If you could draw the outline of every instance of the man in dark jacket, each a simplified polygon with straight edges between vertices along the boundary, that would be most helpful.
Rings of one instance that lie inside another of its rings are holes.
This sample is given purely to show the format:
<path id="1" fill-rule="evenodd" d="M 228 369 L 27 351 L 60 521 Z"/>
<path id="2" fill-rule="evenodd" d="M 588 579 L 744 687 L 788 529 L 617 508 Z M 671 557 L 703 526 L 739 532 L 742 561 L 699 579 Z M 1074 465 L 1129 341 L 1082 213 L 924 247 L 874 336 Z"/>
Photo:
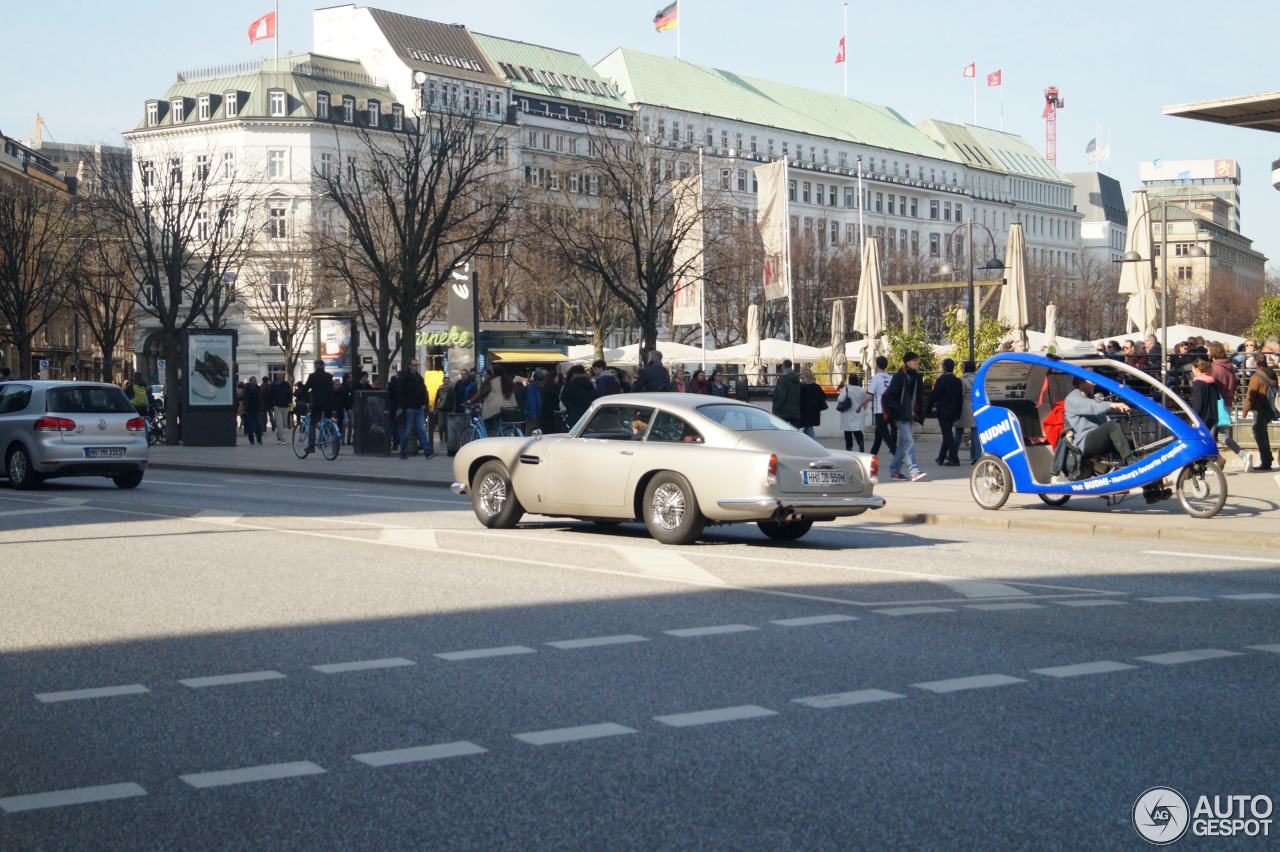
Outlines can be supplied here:
<path id="1" fill-rule="evenodd" d="M 561 403 L 565 410 L 565 422 L 571 428 L 584 415 L 591 404 L 598 396 L 595 386 L 587 375 L 585 369 L 580 365 L 574 365 L 569 372 L 569 378 L 561 392 Z"/>
<path id="2" fill-rule="evenodd" d="M 897 444 L 889 470 L 892 479 L 918 481 L 928 475 L 919 468 L 914 451 L 913 427 L 916 422 L 922 422 L 921 411 L 921 382 L 918 356 L 913 352 L 905 352 L 903 367 L 894 375 L 884 395 L 883 404 L 890 417 L 897 425 Z M 907 467 L 907 474 L 901 473 L 904 462 Z"/>
<path id="3" fill-rule="evenodd" d="M 426 429 L 425 420 L 425 413 L 429 398 L 424 378 L 419 371 L 419 360 L 415 357 L 410 361 L 409 369 L 401 373 L 398 387 L 400 408 L 403 409 L 403 425 L 401 429 L 399 448 L 399 458 L 403 460 L 407 459 L 407 443 L 410 430 L 414 431 L 425 459 L 431 459 L 435 454 L 430 436 Z"/>
<path id="4" fill-rule="evenodd" d="M 649 353 L 647 364 L 640 372 L 632 388 L 634 392 L 669 392 L 672 388 L 670 374 L 662 363 L 663 357 L 661 351 L 655 350 Z"/>
<path id="5" fill-rule="evenodd" d="M 799 404 L 800 408 L 802 429 L 805 434 L 812 438 L 816 436 L 815 428 L 820 424 L 821 412 L 828 408 L 825 392 L 816 382 L 811 370 L 806 369 L 802 375 Z"/>
<path id="6" fill-rule="evenodd" d="M 270 404 L 274 412 L 275 427 L 277 443 L 285 443 L 289 441 L 289 411 L 290 405 L 293 400 L 293 389 L 282 373 L 277 373 L 275 379 L 270 386 Z"/>
<path id="7" fill-rule="evenodd" d="M 943 360 L 943 371 L 933 386 L 928 405 L 929 411 L 937 415 L 942 436 L 941 447 L 936 461 L 939 465 L 952 466 L 959 466 L 958 451 L 955 430 L 955 424 L 962 412 L 964 399 L 964 387 L 962 381 L 954 373 L 955 363 L 953 359 L 948 358 Z"/>
<path id="8" fill-rule="evenodd" d="M 801 397 L 801 385 L 799 375 L 795 372 L 791 360 L 787 359 L 782 362 L 782 372 L 778 379 L 773 392 L 772 411 L 775 415 L 785 420 L 798 429 L 803 428 L 800 403 Z"/>
<path id="9" fill-rule="evenodd" d="M 621 386 L 615 373 L 607 367 L 606 362 L 601 358 L 592 363 L 592 379 L 595 385 L 598 396 L 613 395 L 623 392 Z"/>
<path id="10" fill-rule="evenodd" d="M 388 404 L 390 423 L 391 448 L 394 452 L 398 448 L 402 422 L 402 413 L 399 409 L 399 394 L 400 374 L 396 373 L 389 379 L 387 387 L 388 395 Z"/>
<path id="11" fill-rule="evenodd" d="M 308 378 L 304 387 L 310 407 L 310 426 L 308 434 L 308 445 L 305 455 L 310 455 L 315 450 L 316 430 L 323 419 L 335 413 L 336 409 L 336 401 L 333 389 L 333 376 L 326 371 L 322 360 L 318 359 L 314 362 L 314 371 Z"/>
<path id="12" fill-rule="evenodd" d="M 262 402 L 261 389 L 256 376 L 251 376 L 244 388 L 242 400 L 244 408 L 244 424 L 249 443 L 261 445 L 262 433 L 261 413 L 262 409 Z"/>

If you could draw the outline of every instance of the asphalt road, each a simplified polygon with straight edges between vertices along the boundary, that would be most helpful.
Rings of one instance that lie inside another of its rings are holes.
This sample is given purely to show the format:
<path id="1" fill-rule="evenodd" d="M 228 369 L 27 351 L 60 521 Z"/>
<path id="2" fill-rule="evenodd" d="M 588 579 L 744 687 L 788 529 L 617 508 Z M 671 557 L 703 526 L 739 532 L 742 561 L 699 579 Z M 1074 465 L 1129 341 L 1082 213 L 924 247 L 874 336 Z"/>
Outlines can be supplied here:
<path id="1" fill-rule="evenodd" d="M 0 492 L 0 849 L 596 848 L 601 849 L 1142 848 L 1131 810 L 1144 789 L 1167 784 L 1185 795 L 1280 794 L 1276 763 L 1280 598 L 1274 554 L 1132 541 L 876 524 L 873 516 L 822 526 L 795 545 L 770 544 L 752 527 L 714 528 L 693 548 L 660 547 L 637 524 L 612 528 L 534 518 L 513 532 L 481 529 L 464 499 L 430 489 L 153 471 L 134 493 L 87 481 L 55 482 L 34 493 Z M 1180 846 L 1263 848 L 1269 841 L 1186 838 Z"/>

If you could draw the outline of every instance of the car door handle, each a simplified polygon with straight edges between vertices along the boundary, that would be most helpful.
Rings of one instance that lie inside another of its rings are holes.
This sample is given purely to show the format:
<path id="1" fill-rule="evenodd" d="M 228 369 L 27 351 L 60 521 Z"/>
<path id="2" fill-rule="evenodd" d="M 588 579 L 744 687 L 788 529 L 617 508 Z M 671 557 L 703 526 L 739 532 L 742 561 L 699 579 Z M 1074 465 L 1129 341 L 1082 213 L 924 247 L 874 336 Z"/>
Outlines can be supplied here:
<path id="1" fill-rule="evenodd" d="M 627 450 L 623 450 L 619 452 L 621 455 L 625 455 L 629 456 L 634 455 L 634 451 Z"/>

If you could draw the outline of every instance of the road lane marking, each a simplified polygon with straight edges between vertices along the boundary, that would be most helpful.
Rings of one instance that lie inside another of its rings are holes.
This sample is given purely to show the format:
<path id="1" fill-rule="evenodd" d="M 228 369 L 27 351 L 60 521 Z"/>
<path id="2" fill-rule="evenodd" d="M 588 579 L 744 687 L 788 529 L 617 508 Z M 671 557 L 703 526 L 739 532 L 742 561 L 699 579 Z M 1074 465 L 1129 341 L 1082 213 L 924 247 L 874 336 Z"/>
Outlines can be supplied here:
<path id="1" fill-rule="evenodd" d="M 643 575 L 695 580 L 716 585 L 724 585 L 724 581 L 711 572 L 699 567 L 670 548 L 661 549 L 648 547 L 614 545 L 610 547 L 621 556 L 624 562 Z"/>
<path id="2" fill-rule="evenodd" d="M 159 479 L 155 479 L 151 477 L 144 477 L 144 484 L 149 485 L 156 485 L 176 487 L 191 487 L 220 489 L 224 488 L 224 485 Z"/>
<path id="3" fill-rule="evenodd" d="M 1175 596 L 1161 596 L 1138 598 L 1141 601 L 1160 604 L 1167 604 L 1197 602 L 1208 602 L 1208 598 L 1192 596 Z"/>
<path id="4" fill-rule="evenodd" d="M 638 733 L 635 729 L 614 723 L 601 723 L 572 727 L 514 734 L 514 738 L 523 742 L 539 746 Z"/>
<path id="5" fill-rule="evenodd" d="M 476 659 L 536 653 L 534 648 L 521 645 L 495 647 L 451 652 L 438 653 L 433 656 L 450 661 L 460 661 Z"/>
<path id="6" fill-rule="evenodd" d="M 146 790 L 136 783 L 116 783 L 118 784 L 101 785 L 0 798 L 0 809 L 9 813 L 113 800 L 132 797 L 147 796 Z"/>
<path id="7" fill-rule="evenodd" d="M 218 509 L 203 509 L 196 512 L 190 519 L 212 523 L 234 525 L 245 516 L 241 513 L 236 513 Z M 261 529 L 271 529 L 268 527 L 261 527 Z"/>
<path id="8" fill-rule="evenodd" d="M 1223 555 L 1203 553 L 1168 551 L 1160 550 L 1141 551 L 1145 554 L 1182 557 L 1220 561 L 1253 562 L 1274 565 L 1280 565 L 1280 559 Z"/>
<path id="9" fill-rule="evenodd" d="M 1108 673 L 1136 669 L 1137 667 L 1129 664 L 1105 660 L 1100 661 L 1033 669 L 1033 673 L 1056 678 L 1064 678 Z"/>
<path id="10" fill-rule="evenodd" d="M 1226 594 L 1218 596 L 1224 599 L 1242 601 L 1267 600 L 1280 599 L 1280 594 L 1270 593 L 1240 593 L 1238 594 Z"/>
<path id="11" fill-rule="evenodd" d="M 915 606 L 913 607 L 902 607 L 872 610 L 876 613 L 891 616 L 908 616 L 921 614 L 944 613 L 955 612 L 954 609 L 935 606 Z"/>
<path id="12" fill-rule="evenodd" d="M 1007 603 L 966 604 L 964 608 L 985 611 L 1009 611 L 1018 610 L 1041 609 L 1047 608 L 1042 604 L 1038 604 L 1026 602 L 1009 602 Z"/>
<path id="13" fill-rule="evenodd" d="M 1238 652 L 1209 648 L 1136 657 L 1137 660 L 1163 665 L 1172 665 L 1242 655 Z"/>
<path id="14" fill-rule="evenodd" d="M 1081 599 L 1079 600 L 1063 600 L 1053 601 L 1053 603 L 1063 606 L 1078 607 L 1078 608 L 1122 605 L 1126 605 L 1128 601 L 1109 599 Z"/>
<path id="15" fill-rule="evenodd" d="M 649 641 L 646 637 L 633 634 L 614 635 L 579 639 L 555 641 L 544 643 L 552 647 L 566 650 Z"/>
<path id="16" fill-rule="evenodd" d="M 906 698 L 905 695 L 878 689 L 866 689 L 853 691 L 793 699 L 792 702 L 815 708 L 824 709 Z"/>
<path id="17" fill-rule="evenodd" d="M 47 502 L 67 506 L 81 506 L 89 502 L 89 498 L 67 497 L 53 497 Z"/>
<path id="18" fill-rule="evenodd" d="M 0 518 L 38 514 L 74 511 L 80 507 L 72 506 L 46 506 L 44 507 L 0 511 Z"/>
<path id="19" fill-rule="evenodd" d="M 488 749 L 466 740 L 454 742 L 352 755 L 353 759 L 372 767 L 382 767 L 409 763 L 422 762 L 461 756 L 476 755 L 486 753 Z"/>
<path id="20" fill-rule="evenodd" d="M 191 688 L 203 688 L 262 681 L 284 679 L 285 675 L 277 671 L 269 670 L 224 675 L 182 679 L 177 682 Z"/>
<path id="21" fill-rule="evenodd" d="M 148 693 L 149 689 L 141 684 L 130 684 L 118 686 L 38 693 L 34 696 L 42 703 L 52 703 L 136 694 Z"/>
<path id="22" fill-rule="evenodd" d="M 1275 653 L 1280 654 L 1280 644 L 1263 644 L 1261 645 L 1252 645 L 1247 647 L 1252 650 L 1256 650 L 1271 653 Z"/>
<path id="23" fill-rule="evenodd" d="M 416 665 L 415 661 L 403 658 L 384 658 L 359 661 L 314 665 L 310 668 L 325 674 L 333 674 L 376 669 L 383 669 Z"/>
<path id="24" fill-rule="evenodd" d="M 1022 679 L 1001 674 L 987 674 L 911 684 L 912 687 L 940 694 L 977 689 L 990 688 L 1026 682 Z"/>
<path id="25" fill-rule="evenodd" d="M 309 761 L 298 761 L 285 763 L 271 764 L 228 770 L 224 770 L 180 775 L 179 778 L 190 786 L 201 789 L 321 774 L 326 773 L 325 769 Z"/>
<path id="26" fill-rule="evenodd" d="M 755 705 L 743 705 L 739 706 L 658 716 L 653 717 L 656 722 L 673 727 L 686 727 L 765 717 L 777 715 L 776 711 Z"/>
<path id="27" fill-rule="evenodd" d="M 938 580 L 940 584 L 948 586 L 966 598 L 1002 598 L 1028 596 L 1032 593 L 999 582 L 984 580 L 957 579 L 949 581 Z"/>
<path id="28" fill-rule="evenodd" d="M 668 635 L 684 638 L 737 633 L 760 630 L 755 626 L 740 624 L 722 625 L 679 629 L 662 631 Z"/>
<path id="29" fill-rule="evenodd" d="M 346 491 L 347 495 L 391 501 L 439 503 L 450 505 L 460 509 L 470 508 L 470 503 L 468 499 L 461 499 L 423 498 L 417 497 L 402 497 L 364 492 Z"/>
<path id="30" fill-rule="evenodd" d="M 771 624 L 787 627 L 798 627 L 819 625 L 857 620 L 855 616 L 836 614 L 789 618 L 771 620 Z"/>
<path id="31" fill-rule="evenodd" d="M 418 529 L 383 529 L 379 534 L 379 539 L 381 543 L 397 546 L 429 550 L 435 550 L 440 547 L 434 529 Z"/>

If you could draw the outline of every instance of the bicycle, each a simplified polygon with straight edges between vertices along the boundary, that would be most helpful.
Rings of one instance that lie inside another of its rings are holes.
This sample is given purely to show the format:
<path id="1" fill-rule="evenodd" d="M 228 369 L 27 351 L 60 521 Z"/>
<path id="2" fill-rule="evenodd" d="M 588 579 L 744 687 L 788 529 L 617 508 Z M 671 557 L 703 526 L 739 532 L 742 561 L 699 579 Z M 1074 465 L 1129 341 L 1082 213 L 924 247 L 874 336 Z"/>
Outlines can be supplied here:
<path id="1" fill-rule="evenodd" d="M 320 449 L 325 458 L 331 461 L 337 458 L 341 449 L 342 441 L 335 417 L 327 417 L 317 426 L 316 447 Z M 292 446 L 296 457 L 302 459 L 306 457 L 311 423 L 311 413 L 303 414 L 293 431 Z"/>
<path id="2" fill-rule="evenodd" d="M 497 428 L 495 437 L 523 437 L 524 420 L 508 420 L 504 409 Z M 471 427 L 468 441 L 483 439 L 489 437 L 488 430 L 480 413 L 479 407 L 469 406 L 468 411 L 471 418 Z"/>
<path id="3" fill-rule="evenodd" d="M 149 414 L 146 418 L 147 422 L 147 438 L 149 446 L 154 446 L 163 442 L 165 438 L 165 418 L 163 412 L 157 411 Z"/>

